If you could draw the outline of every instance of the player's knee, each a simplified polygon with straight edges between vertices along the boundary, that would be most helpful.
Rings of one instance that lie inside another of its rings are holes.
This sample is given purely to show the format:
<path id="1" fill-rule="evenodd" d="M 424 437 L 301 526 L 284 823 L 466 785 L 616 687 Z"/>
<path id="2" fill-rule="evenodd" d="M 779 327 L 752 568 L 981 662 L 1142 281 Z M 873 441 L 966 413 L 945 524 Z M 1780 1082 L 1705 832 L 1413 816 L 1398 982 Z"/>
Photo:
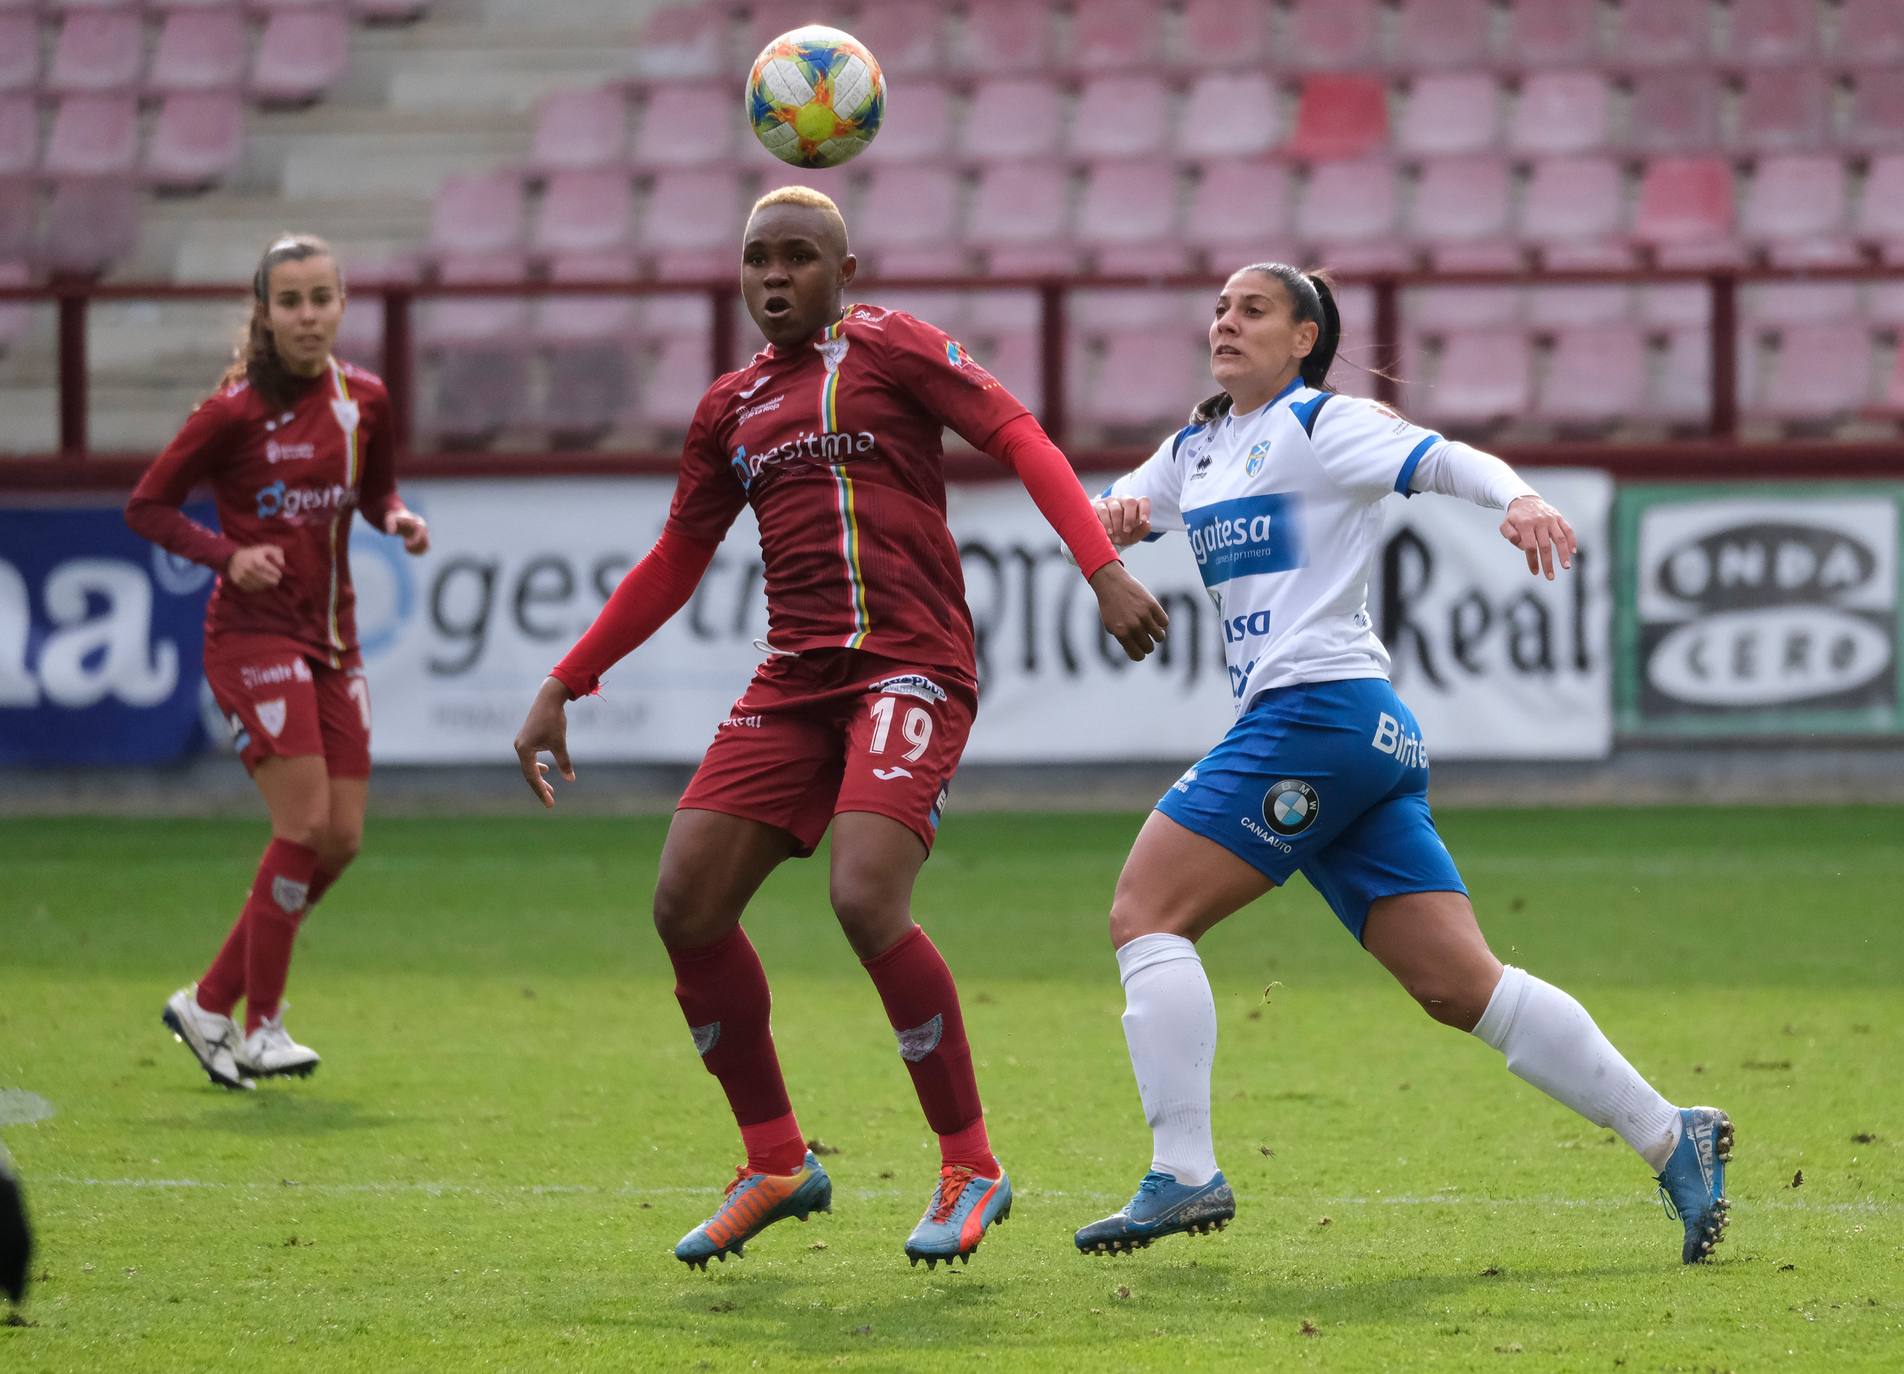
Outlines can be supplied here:
<path id="1" fill-rule="evenodd" d="M 831 903 L 841 927 L 853 949 L 862 959 L 875 957 L 907 932 L 912 923 L 908 903 L 896 899 L 880 884 L 855 880 L 850 876 L 836 874 L 830 888 Z"/>
<path id="2" fill-rule="evenodd" d="M 1487 992 L 1481 993 L 1477 1004 L 1474 989 L 1465 985 L 1464 981 L 1440 972 L 1429 972 L 1401 980 L 1408 993 L 1433 1020 L 1460 1030 L 1471 1030 L 1478 1022 L 1487 1002 Z"/>
<path id="3" fill-rule="evenodd" d="M 334 874 L 342 871 L 356 858 L 361 848 L 362 832 L 360 827 L 343 828 L 332 826 L 326 832 L 321 843 L 317 847 L 323 866 Z"/>
<path id="4" fill-rule="evenodd" d="M 1150 934 L 1173 934 L 1193 938 L 1199 924 L 1191 913 L 1174 909 L 1169 905 L 1150 900 L 1136 891 L 1121 884 L 1114 895 L 1108 920 L 1109 935 L 1113 948 L 1118 948 L 1138 937 Z"/>
<path id="5" fill-rule="evenodd" d="M 686 948 L 709 942 L 701 937 L 706 923 L 704 907 L 683 884 L 671 881 L 665 875 L 656 888 L 653 903 L 653 917 L 655 928 L 664 945 L 673 948 Z"/>

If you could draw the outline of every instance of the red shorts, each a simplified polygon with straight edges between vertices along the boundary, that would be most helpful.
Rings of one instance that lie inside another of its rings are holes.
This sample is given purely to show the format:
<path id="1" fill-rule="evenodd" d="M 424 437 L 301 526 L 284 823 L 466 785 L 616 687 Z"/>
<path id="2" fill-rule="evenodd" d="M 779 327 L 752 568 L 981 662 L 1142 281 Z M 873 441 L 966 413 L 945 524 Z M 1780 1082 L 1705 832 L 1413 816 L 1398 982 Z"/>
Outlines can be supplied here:
<path id="1" fill-rule="evenodd" d="M 954 774 L 976 714 L 977 688 L 959 675 L 842 648 L 774 658 L 763 664 L 717 733 L 678 807 L 714 811 L 763 822 L 791 833 L 802 857 L 812 853 L 836 813 L 869 812 L 890 817 L 914 831 L 930 850 Z"/>
<path id="2" fill-rule="evenodd" d="M 371 710 L 367 684 L 362 667 L 333 668 L 310 657 L 293 641 L 254 636 L 223 646 L 207 646 L 205 677 L 232 733 L 233 742 L 248 773 L 269 757 L 322 756 L 331 776 L 357 778 L 369 776 Z"/>

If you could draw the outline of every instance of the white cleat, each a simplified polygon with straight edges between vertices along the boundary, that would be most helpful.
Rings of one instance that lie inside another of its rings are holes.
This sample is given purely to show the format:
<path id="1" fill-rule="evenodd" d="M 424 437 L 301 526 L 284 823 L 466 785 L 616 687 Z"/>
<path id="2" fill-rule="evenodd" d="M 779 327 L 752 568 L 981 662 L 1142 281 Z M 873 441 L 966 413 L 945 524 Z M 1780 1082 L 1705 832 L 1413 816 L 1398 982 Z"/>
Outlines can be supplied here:
<path id="1" fill-rule="evenodd" d="M 253 1090 L 256 1084 L 245 1075 L 237 1058 L 240 1037 L 237 1027 L 230 1017 L 201 1008 L 196 1001 L 196 983 L 178 990 L 166 1001 L 161 1020 L 194 1055 L 213 1083 L 231 1090 Z"/>
<path id="2" fill-rule="evenodd" d="M 317 1052 L 294 1041 L 285 1029 L 281 1016 L 266 1019 L 245 1039 L 237 1051 L 237 1063 L 245 1071 L 260 1078 L 290 1075 L 307 1077 L 317 1068 L 321 1058 Z"/>

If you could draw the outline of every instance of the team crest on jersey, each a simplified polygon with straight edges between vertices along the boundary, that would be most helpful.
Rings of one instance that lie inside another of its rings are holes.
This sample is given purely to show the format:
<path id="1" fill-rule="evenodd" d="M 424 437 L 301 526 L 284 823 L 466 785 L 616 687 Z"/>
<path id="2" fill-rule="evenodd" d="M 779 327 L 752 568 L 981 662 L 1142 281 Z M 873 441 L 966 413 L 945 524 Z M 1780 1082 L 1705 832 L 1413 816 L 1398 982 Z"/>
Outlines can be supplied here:
<path id="1" fill-rule="evenodd" d="M 284 727 L 287 717 L 286 698 L 278 698 L 256 703 L 255 710 L 260 725 L 274 738 L 278 736 Z"/>
<path id="2" fill-rule="evenodd" d="M 850 340 L 843 337 L 838 338 L 824 339 L 815 345 L 823 359 L 828 374 L 837 372 L 850 346 Z"/>
<path id="3" fill-rule="evenodd" d="M 1260 473 L 1266 461 L 1271 445 L 1270 440 L 1256 443 L 1249 451 L 1245 463 L 1246 476 L 1254 477 Z"/>
<path id="4" fill-rule="evenodd" d="M 970 357 L 956 340 L 948 340 L 946 347 L 946 354 L 948 362 L 955 367 L 963 367 Z"/>
<path id="5" fill-rule="evenodd" d="M 331 400 L 330 405 L 334 416 L 346 436 L 353 434 L 358 427 L 360 419 L 360 408 L 356 401 L 339 397 Z"/>

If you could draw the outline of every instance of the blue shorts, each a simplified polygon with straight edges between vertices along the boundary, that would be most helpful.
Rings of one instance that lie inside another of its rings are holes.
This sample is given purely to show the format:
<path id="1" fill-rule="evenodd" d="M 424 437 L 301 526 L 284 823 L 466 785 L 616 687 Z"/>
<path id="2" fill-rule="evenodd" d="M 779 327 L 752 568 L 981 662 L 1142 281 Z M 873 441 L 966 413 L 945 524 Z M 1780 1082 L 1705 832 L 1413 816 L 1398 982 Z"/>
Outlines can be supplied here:
<path id="1" fill-rule="evenodd" d="M 1417 721 L 1386 679 L 1367 678 L 1275 688 L 1260 695 L 1221 741 L 1165 794 L 1155 808 L 1182 826 L 1238 855 L 1280 886 L 1299 870 L 1325 899 L 1343 924 L 1360 942 L 1370 904 L 1378 898 L 1415 892 L 1467 890 L 1433 823 L 1427 800 L 1428 758 Z"/>

